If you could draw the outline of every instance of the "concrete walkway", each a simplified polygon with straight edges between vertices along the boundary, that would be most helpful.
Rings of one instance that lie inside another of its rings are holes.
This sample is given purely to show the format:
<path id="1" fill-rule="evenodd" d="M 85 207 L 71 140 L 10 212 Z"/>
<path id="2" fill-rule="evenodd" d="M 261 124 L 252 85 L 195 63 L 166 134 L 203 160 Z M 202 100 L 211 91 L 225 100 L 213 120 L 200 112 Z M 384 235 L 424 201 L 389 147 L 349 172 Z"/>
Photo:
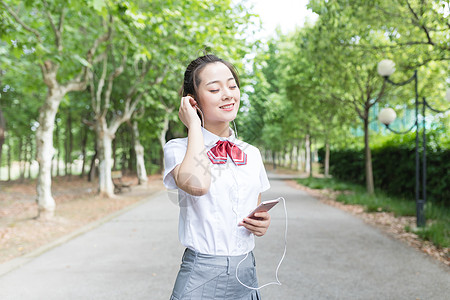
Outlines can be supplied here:
<path id="1" fill-rule="evenodd" d="M 279 271 L 279 278 L 283 285 L 279 286 L 273 285 L 263 288 L 261 292 L 264 300 L 283 299 L 450 299 L 450 269 L 442 264 L 390 237 L 349 214 L 321 203 L 304 192 L 290 187 L 281 179 L 271 175 L 271 189 L 263 195 L 263 200 L 282 196 L 286 199 L 289 217 L 288 250 L 286 258 Z M 0 299 L 28 300 L 34 299 L 168 299 L 178 270 L 183 249 L 177 238 L 178 207 L 174 204 L 176 194 L 161 192 L 142 204 L 101 225 L 46 252 L 20 267 L 0 277 Z M 283 251 L 285 222 L 283 206 L 279 205 L 271 211 L 272 223 L 269 232 L 263 238 L 258 238 L 255 251 L 260 285 L 275 280 L 275 270 Z"/>

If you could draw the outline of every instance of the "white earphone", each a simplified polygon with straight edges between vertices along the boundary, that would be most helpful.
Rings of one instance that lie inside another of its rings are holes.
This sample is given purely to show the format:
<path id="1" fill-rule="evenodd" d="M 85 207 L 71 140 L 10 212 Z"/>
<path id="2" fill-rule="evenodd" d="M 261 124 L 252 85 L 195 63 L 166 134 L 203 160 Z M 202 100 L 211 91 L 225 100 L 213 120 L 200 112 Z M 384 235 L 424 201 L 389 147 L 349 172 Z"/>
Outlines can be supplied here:
<path id="1" fill-rule="evenodd" d="M 247 253 L 245 257 L 239 262 L 236 268 L 236 272 L 235 276 L 239 283 L 245 287 L 249 289 L 256 290 L 258 290 L 266 286 L 274 284 L 278 285 L 282 285 L 278 278 L 278 272 L 282 262 L 284 259 L 286 254 L 287 246 L 287 234 L 288 224 L 287 211 L 285 201 L 286 200 L 282 197 L 279 198 L 283 200 L 283 202 L 285 213 L 285 221 L 286 219 L 285 226 L 284 247 L 284 251 L 282 256 L 276 269 L 275 278 L 276 276 L 276 282 L 271 282 L 263 285 L 259 287 L 251 287 L 241 282 L 239 278 L 238 277 L 238 273 L 239 265 L 246 259 L 247 259 L 249 253 Z"/>

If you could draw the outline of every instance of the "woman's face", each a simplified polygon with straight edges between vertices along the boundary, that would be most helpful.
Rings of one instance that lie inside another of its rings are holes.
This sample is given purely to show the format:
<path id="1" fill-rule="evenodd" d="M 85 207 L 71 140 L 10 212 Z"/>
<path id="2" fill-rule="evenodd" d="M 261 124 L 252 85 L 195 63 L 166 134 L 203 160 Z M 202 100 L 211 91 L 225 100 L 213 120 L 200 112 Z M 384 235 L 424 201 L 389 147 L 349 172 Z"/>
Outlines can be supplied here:
<path id="1" fill-rule="evenodd" d="M 197 93 L 199 100 L 198 102 L 205 118 L 205 126 L 210 125 L 219 125 L 219 123 L 228 123 L 236 118 L 240 102 L 240 91 L 230 69 L 224 64 L 219 62 L 207 64 L 199 74 L 200 82 Z"/>

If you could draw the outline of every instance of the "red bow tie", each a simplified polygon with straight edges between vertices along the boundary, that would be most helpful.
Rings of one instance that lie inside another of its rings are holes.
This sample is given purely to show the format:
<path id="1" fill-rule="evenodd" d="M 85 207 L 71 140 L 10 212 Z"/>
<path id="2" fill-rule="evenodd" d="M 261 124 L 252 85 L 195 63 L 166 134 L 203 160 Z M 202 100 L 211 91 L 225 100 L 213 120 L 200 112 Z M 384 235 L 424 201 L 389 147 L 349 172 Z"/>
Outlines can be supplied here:
<path id="1" fill-rule="evenodd" d="M 233 143 L 228 141 L 218 141 L 215 146 L 208 151 L 207 154 L 209 158 L 213 164 L 225 164 L 227 161 L 227 154 L 228 154 L 236 166 L 247 164 L 247 155 Z"/>

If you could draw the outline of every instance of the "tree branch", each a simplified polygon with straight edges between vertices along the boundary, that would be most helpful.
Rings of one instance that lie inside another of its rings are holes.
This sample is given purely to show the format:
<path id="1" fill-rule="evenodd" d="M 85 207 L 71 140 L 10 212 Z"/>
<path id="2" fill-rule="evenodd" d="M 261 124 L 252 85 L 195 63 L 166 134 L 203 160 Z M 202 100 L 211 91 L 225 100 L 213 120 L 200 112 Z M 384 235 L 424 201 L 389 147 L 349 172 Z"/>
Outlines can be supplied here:
<path id="1" fill-rule="evenodd" d="M 397 14 L 387 10 L 378 5 L 375 5 L 375 8 L 382 11 L 384 14 L 392 17 L 404 18 L 405 17 L 400 14 Z"/>
<path id="2" fill-rule="evenodd" d="M 370 103 L 371 94 L 372 90 L 370 82 L 371 82 L 371 78 L 372 74 L 371 72 L 368 72 L 367 76 L 366 91 L 366 97 L 363 101 L 365 104 Z"/>
<path id="3" fill-rule="evenodd" d="M 95 115 L 99 115 L 100 113 L 99 109 L 98 111 L 95 95 L 95 82 L 94 78 L 93 73 L 89 72 L 90 85 L 89 87 L 91 98 L 91 105 Z"/>
<path id="4" fill-rule="evenodd" d="M 373 103 L 369 103 L 368 105 L 368 109 L 369 109 L 378 102 L 379 102 L 379 101 L 383 96 L 386 89 L 386 80 L 383 80 L 383 83 L 379 93 L 378 94 L 377 98 L 376 99 Z"/>
<path id="5" fill-rule="evenodd" d="M 61 12 L 58 24 L 58 30 L 62 35 L 63 29 L 63 24 L 65 17 L 66 11 L 63 5 L 63 9 L 62 7 Z"/>
<path id="6" fill-rule="evenodd" d="M 356 69 L 356 65 L 355 67 L 355 80 L 361 93 L 361 98 L 363 102 L 364 100 L 364 91 L 361 85 L 360 80 L 358 74 L 359 74 L 357 70 Z"/>
<path id="7" fill-rule="evenodd" d="M 349 102 L 352 103 L 354 107 L 360 118 L 364 120 L 365 118 L 362 113 L 359 107 L 358 106 L 357 101 L 354 97 L 354 96 L 351 97 L 354 99 Z"/>
<path id="8" fill-rule="evenodd" d="M 420 26 L 424 31 L 427 37 L 428 42 L 427 43 L 431 45 L 435 45 L 431 38 L 431 37 L 428 30 L 425 26 L 424 24 L 420 25 L 420 21 L 421 21 L 419 17 L 412 7 L 411 6 L 408 0 L 406 0 L 407 5 L 410 11 L 413 15 L 415 19 L 419 22 L 418 26 Z"/>
<path id="9" fill-rule="evenodd" d="M 111 25 L 112 21 L 112 16 L 110 16 L 110 24 L 107 28 L 107 32 L 103 35 L 99 37 L 95 40 L 93 45 L 88 51 L 86 56 L 89 63 L 92 64 L 94 55 L 96 51 L 100 44 L 104 42 L 109 40 L 112 34 L 112 29 Z"/>
<path id="10" fill-rule="evenodd" d="M 55 23 L 53 21 L 52 17 L 50 13 L 50 8 L 46 0 L 42 0 L 42 2 L 44 5 L 45 9 L 45 13 L 49 21 L 55 36 L 55 42 L 58 52 L 62 53 L 62 44 L 60 26 L 56 27 Z M 61 25 L 61 17 L 60 20 L 60 24 L 58 25 Z M 64 12 L 61 12 L 61 16 L 63 13 Z"/>
<path id="11" fill-rule="evenodd" d="M 44 82 L 50 90 L 53 89 L 57 88 L 59 85 L 56 76 L 59 66 L 55 64 L 52 61 L 48 60 L 41 64 L 39 65 L 41 69 L 43 77 Z"/>
<path id="12" fill-rule="evenodd" d="M 90 128 L 94 128 L 95 124 L 95 122 L 88 120 L 83 118 L 82 121 L 82 123 L 86 125 Z"/>
<path id="13" fill-rule="evenodd" d="M 144 65 L 141 69 L 141 73 L 138 78 L 130 89 L 126 97 L 127 101 L 133 97 L 137 90 L 138 85 L 142 82 L 149 71 L 151 67 L 151 64 L 145 64 L 145 68 Z M 136 68 L 135 69 L 136 71 Z"/>
<path id="14" fill-rule="evenodd" d="M 82 91 L 85 89 L 86 89 L 87 84 L 87 80 L 85 80 L 81 81 L 78 76 L 76 79 L 67 83 L 64 87 L 65 88 L 67 92 L 74 91 Z"/>
<path id="15" fill-rule="evenodd" d="M 6 9 L 13 18 L 26 30 L 34 34 L 39 42 L 40 43 L 42 44 L 42 40 L 40 35 L 39 32 L 25 24 L 11 8 L 2 0 L 0 2 Z"/>
<path id="16" fill-rule="evenodd" d="M 91 82 L 92 89 L 94 89 L 94 79 L 92 75 L 89 71 L 89 67 L 83 66 L 81 71 L 76 78 L 68 83 L 65 87 L 67 91 L 80 91 L 85 89 L 90 80 Z M 93 58 L 96 51 L 100 44 L 110 39 L 112 31 L 110 26 L 108 26 L 108 32 L 103 35 L 99 37 L 95 40 L 93 45 L 88 51 L 86 55 L 88 61 L 92 66 L 94 58 Z M 100 61 L 105 58 L 105 54 L 103 52 L 101 56 L 100 54 L 100 59 L 94 59 Z M 96 109 L 94 105 L 93 107 L 94 111 Z M 62 25 L 62 18 L 60 23 Z"/>
<path id="17" fill-rule="evenodd" d="M 116 68 L 113 73 L 111 73 L 108 79 L 108 84 L 107 89 L 105 95 L 105 102 L 104 109 L 101 117 L 105 117 L 107 112 L 108 112 L 110 105 L 110 97 L 112 92 L 113 84 L 114 79 L 118 77 L 121 73 L 123 73 L 127 57 L 128 45 L 126 45 L 125 48 L 124 54 L 122 58 L 122 61 L 119 67 Z"/>
<path id="18" fill-rule="evenodd" d="M 98 82 L 98 84 L 96 94 L 96 98 L 95 98 L 97 110 L 99 113 L 101 110 L 101 96 L 105 82 L 106 77 L 107 73 L 107 64 L 108 56 L 106 55 L 103 60 L 103 65 L 101 77 Z M 106 115 L 105 110 L 104 108 L 103 111 L 101 114 L 102 116 L 105 115 Z M 106 102 L 105 105 L 106 107 Z"/>

